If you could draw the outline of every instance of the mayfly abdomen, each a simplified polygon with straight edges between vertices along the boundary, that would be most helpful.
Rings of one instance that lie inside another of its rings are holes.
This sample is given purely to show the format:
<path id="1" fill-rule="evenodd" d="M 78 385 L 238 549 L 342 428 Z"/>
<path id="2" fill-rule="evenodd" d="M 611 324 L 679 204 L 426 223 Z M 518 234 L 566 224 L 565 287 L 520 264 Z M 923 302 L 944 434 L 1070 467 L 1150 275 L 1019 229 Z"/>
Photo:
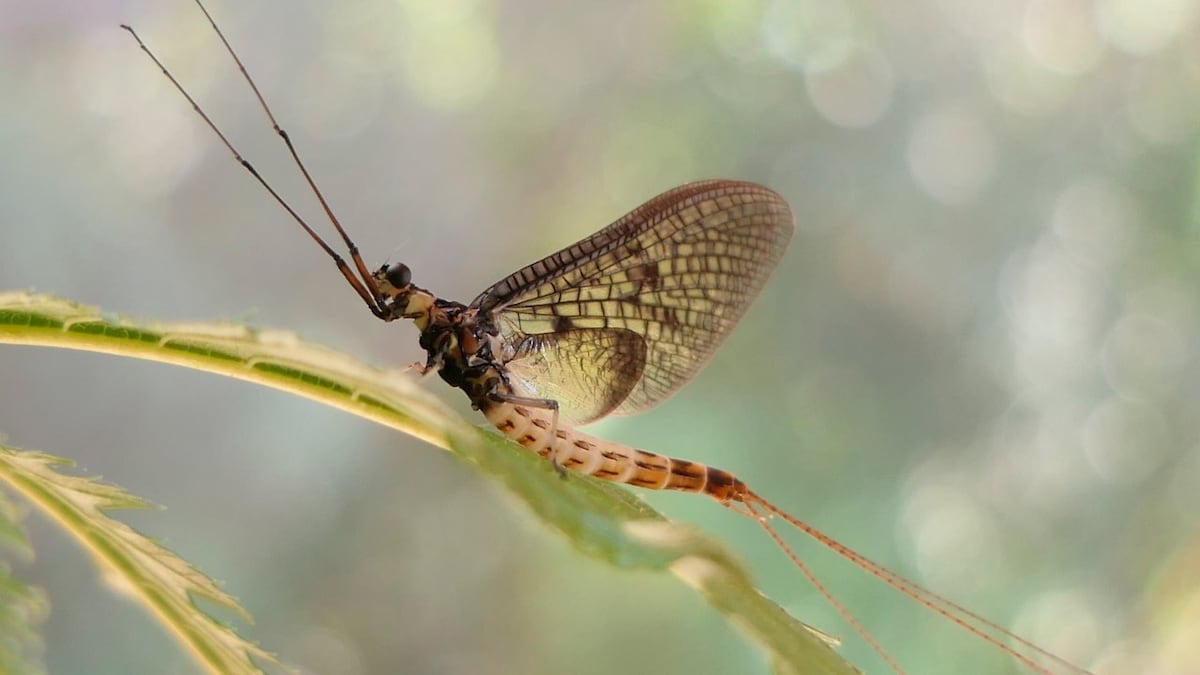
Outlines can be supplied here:
<path id="1" fill-rule="evenodd" d="M 558 426 L 553 460 L 566 469 L 598 478 L 649 489 L 664 489 L 707 494 L 720 502 L 741 501 L 747 490 L 741 481 L 728 472 L 699 463 L 669 457 L 594 437 L 569 427 Z M 483 406 L 482 411 L 488 420 L 507 437 L 543 457 L 549 458 L 551 454 L 550 433 L 552 415 L 549 411 L 516 404 L 497 402 Z"/>

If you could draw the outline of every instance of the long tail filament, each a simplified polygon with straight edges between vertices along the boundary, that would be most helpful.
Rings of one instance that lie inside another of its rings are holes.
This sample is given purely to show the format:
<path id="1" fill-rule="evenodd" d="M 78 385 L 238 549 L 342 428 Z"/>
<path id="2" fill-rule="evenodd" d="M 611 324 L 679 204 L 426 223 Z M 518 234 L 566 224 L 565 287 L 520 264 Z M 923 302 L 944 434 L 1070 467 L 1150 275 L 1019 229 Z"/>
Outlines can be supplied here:
<path id="1" fill-rule="evenodd" d="M 896 573 L 849 548 L 807 523 L 791 515 L 748 489 L 737 501 L 725 502 L 726 506 L 756 520 L 765 531 L 822 595 L 889 666 L 898 675 L 904 672 L 887 651 L 872 637 L 843 604 L 834 597 L 771 524 L 769 518 L 776 516 L 892 587 L 974 635 L 1007 653 L 1033 672 L 1043 675 L 1053 675 L 1052 671 L 1002 641 L 1001 637 L 1006 638 L 1074 673 L 1090 675 L 1089 671 L 1075 665 L 988 619 Z"/>

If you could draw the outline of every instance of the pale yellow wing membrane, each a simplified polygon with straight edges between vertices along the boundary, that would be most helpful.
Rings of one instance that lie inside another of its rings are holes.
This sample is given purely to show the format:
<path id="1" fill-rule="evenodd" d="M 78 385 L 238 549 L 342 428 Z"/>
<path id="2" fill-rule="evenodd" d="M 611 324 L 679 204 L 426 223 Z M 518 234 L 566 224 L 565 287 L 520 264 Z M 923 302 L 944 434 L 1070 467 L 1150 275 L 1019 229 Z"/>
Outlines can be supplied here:
<path id="1" fill-rule="evenodd" d="M 793 217 L 787 204 L 776 192 L 752 183 L 718 180 L 688 184 L 663 193 L 597 233 L 520 270 L 483 292 L 472 304 L 493 315 L 502 337 L 518 355 L 507 366 L 520 368 L 521 344 L 530 337 L 590 330 L 624 330 L 645 341 L 643 367 L 606 372 L 594 366 L 579 367 L 580 358 L 564 355 L 542 360 L 536 369 L 539 380 L 545 378 L 564 400 L 593 401 L 598 397 L 588 392 L 606 378 L 628 378 L 637 370 L 636 382 L 603 384 L 604 395 L 625 391 L 625 398 L 612 407 L 596 402 L 582 407 L 583 419 L 595 419 L 608 413 L 627 414 L 643 411 L 664 400 L 699 371 L 757 295 L 784 252 L 793 230 Z M 627 339 L 590 341 L 574 337 L 557 341 L 557 350 L 587 345 L 589 364 L 628 359 Z M 610 347 L 625 350 L 621 355 L 601 356 L 596 352 Z"/>
<path id="2" fill-rule="evenodd" d="M 646 341 L 636 333 L 624 329 L 607 328 L 603 329 L 579 329 L 527 336 L 518 346 L 515 357 L 507 364 L 505 370 L 514 394 L 558 401 L 561 418 L 572 424 L 585 424 L 610 414 L 623 402 L 641 379 L 646 362 Z"/>

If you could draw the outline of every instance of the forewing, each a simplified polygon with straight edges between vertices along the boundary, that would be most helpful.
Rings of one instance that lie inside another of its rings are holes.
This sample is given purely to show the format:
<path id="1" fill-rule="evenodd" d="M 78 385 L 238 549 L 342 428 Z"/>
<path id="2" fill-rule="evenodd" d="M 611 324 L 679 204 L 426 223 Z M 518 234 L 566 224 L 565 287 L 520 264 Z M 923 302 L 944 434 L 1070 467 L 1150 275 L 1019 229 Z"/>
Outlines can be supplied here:
<path id="1" fill-rule="evenodd" d="M 510 384 L 518 395 L 555 400 L 559 403 L 560 415 L 566 422 L 584 424 L 608 415 L 628 398 L 631 391 L 641 379 L 646 360 L 646 342 L 638 334 L 624 329 L 608 328 L 604 329 L 580 329 L 526 336 L 517 346 L 514 358 L 508 362 L 506 369 Z"/>
<path id="2" fill-rule="evenodd" d="M 664 400 L 701 369 L 757 295 L 784 252 L 793 230 L 791 210 L 781 196 L 762 186 L 744 182 L 717 180 L 688 184 L 663 193 L 597 233 L 520 270 L 487 289 L 473 303 L 483 313 L 492 313 L 505 340 L 515 347 L 528 337 L 591 330 L 626 330 L 640 336 L 645 341 L 645 360 L 639 377 L 631 385 L 606 385 L 609 391 L 627 390 L 625 398 L 611 410 L 619 415 L 640 412 Z M 596 385 L 597 380 L 626 376 L 576 368 L 573 356 L 550 359 L 537 375 L 565 395 Z M 574 338 L 559 342 L 558 349 L 584 343 Z"/>

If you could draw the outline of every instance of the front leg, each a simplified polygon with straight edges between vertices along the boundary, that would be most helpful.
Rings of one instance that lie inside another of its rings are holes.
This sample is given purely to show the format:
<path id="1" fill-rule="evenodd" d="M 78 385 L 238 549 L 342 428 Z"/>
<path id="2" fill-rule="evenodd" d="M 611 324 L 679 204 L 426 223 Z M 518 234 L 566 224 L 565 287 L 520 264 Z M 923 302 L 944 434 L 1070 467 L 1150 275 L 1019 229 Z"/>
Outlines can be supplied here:
<path id="1" fill-rule="evenodd" d="M 440 370 L 444 362 L 444 358 L 439 354 L 433 354 L 431 353 L 424 364 L 419 362 L 415 362 L 408 366 L 407 370 L 415 371 L 421 378 L 425 377 Z"/>

